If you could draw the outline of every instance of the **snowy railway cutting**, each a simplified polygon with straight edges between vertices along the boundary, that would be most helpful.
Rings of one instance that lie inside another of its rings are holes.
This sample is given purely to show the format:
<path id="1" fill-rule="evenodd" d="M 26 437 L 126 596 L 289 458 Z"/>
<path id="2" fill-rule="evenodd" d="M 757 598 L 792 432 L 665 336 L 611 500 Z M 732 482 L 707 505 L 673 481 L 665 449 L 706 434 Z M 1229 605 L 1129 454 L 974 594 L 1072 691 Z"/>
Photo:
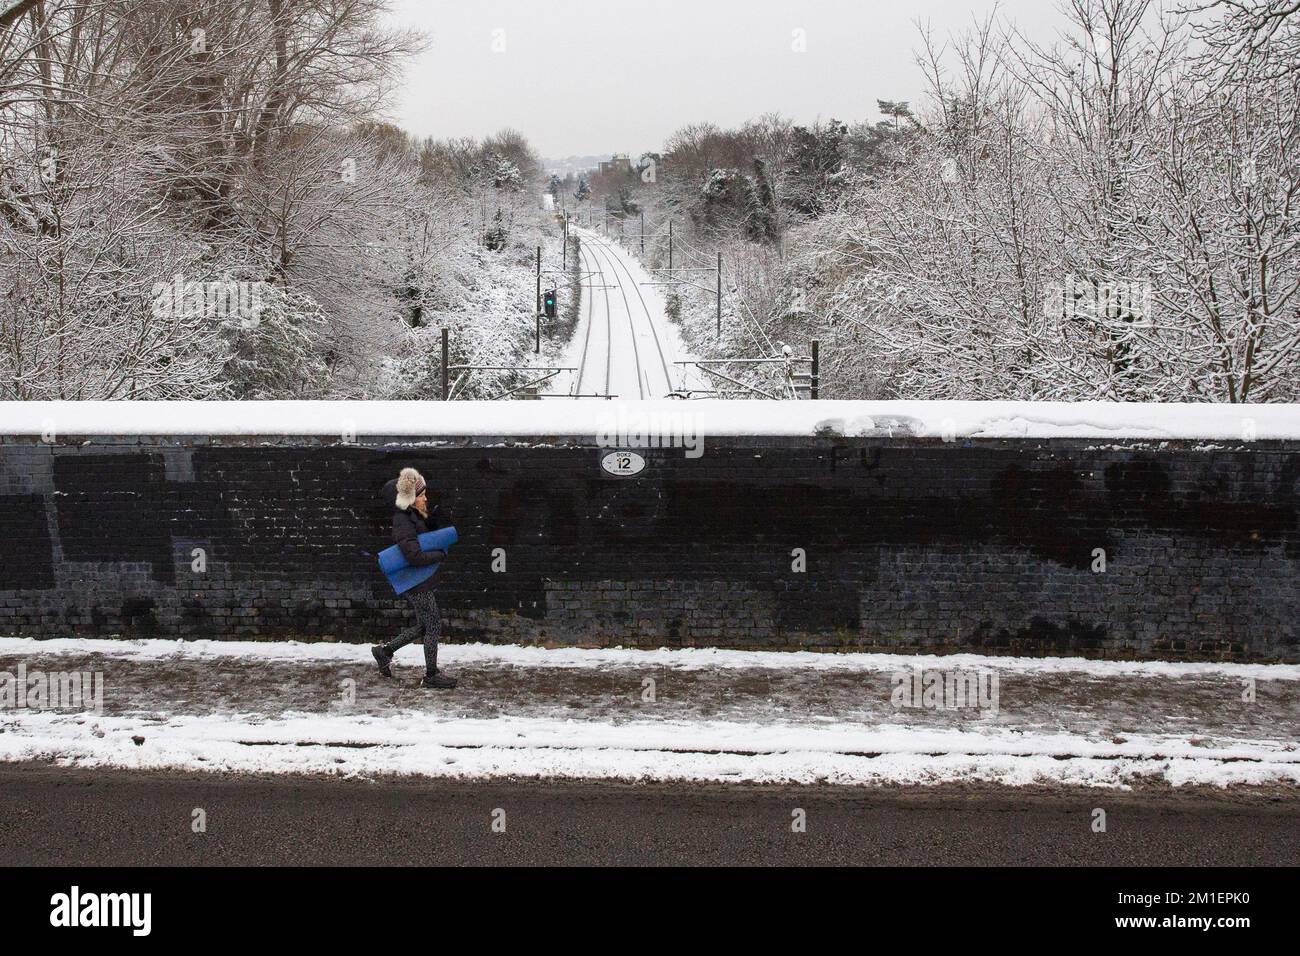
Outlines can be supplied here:
<path id="1" fill-rule="evenodd" d="M 676 398 L 702 388 L 696 374 L 675 363 L 689 357 L 666 315 L 661 297 L 649 286 L 652 281 L 641 264 L 618 245 L 587 229 L 574 229 L 580 240 L 580 259 L 584 266 L 583 306 L 579 325 L 562 364 L 577 367 L 577 372 L 568 374 L 567 393 L 573 395 L 596 395 L 627 400 Z M 563 384 L 556 391 L 565 392 Z"/>

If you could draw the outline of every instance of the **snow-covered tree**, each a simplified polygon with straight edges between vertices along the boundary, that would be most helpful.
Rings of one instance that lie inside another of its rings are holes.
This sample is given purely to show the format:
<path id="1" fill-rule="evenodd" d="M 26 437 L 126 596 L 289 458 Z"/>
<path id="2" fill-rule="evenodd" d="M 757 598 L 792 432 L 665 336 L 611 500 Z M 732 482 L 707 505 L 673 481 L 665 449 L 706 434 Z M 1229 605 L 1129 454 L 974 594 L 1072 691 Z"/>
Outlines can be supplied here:
<path id="1" fill-rule="evenodd" d="M 921 59 L 933 86 L 921 133 L 908 143 L 902 166 L 883 181 L 858 180 L 839 207 L 821 218 L 790 271 L 807 293 L 816 332 L 828 339 L 829 380 L 903 397 L 1259 401 L 1295 399 L 1300 350 L 1297 173 L 1296 82 L 1280 65 L 1247 71 L 1207 70 L 1187 44 L 1188 27 L 1145 0 L 1073 0 L 1068 9 L 1072 27 L 1061 45 L 1042 49 L 987 22 L 956 44 L 952 72 L 929 44 Z M 1198 28 L 1231 31 L 1230 17 Z"/>

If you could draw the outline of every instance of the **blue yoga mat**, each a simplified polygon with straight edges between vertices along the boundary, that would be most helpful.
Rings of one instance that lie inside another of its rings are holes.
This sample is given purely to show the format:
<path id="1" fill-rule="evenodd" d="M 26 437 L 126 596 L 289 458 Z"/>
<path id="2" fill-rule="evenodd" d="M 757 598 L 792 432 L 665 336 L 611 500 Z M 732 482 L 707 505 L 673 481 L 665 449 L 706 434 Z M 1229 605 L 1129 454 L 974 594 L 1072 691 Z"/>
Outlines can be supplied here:
<path id="1" fill-rule="evenodd" d="M 398 545 L 393 545 L 378 553 L 378 565 L 398 595 L 429 579 L 438 570 L 438 564 L 421 567 L 413 567 L 408 564 Z M 459 540 L 455 527 L 448 527 L 424 533 L 417 537 L 421 551 L 448 550 L 450 546 Z"/>

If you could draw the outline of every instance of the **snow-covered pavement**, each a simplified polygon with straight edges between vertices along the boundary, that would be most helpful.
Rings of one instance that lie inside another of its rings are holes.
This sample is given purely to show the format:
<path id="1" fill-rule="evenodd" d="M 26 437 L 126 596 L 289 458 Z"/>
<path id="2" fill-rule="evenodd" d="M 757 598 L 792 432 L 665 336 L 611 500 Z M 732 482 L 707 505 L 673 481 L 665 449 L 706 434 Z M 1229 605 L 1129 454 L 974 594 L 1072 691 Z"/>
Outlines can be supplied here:
<path id="1" fill-rule="evenodd" d="M 584 275 L 581 317 L 562 364 L 578 370 L 558 377 L 555 392 L 576 395 L 609 395 L 631 400 L 668 398 L 685 387 L 698 387 L 698 374 L 675 362 L 686 357 L 677 331 L 665 314 L 663 298 L 640 263 L 613 241 L 586 229 L 575 229 L 581 240 L 580 262 Z"/>
<path id="2" fill-rule="evenodd" d="M 414 686 L 422 670 L 416 649 L 399 654 L 396 683 L 377 676 L 367 646 L 290 643 L 0 639 L 0 674 L 94 671 L 104 675 L 103 712 L 20 709 L 7 699 L 0 713 L 0 761 L 49 760 L 72 765 L 272 772 L 490 777 L 547 777 L 856 784 L 941 782 L 954 780 L 1116 786 L 1148 781 L 1176 784 L 1300 784 L 1300 666 L 1095 662 L 1070 659 L 832 655 L 696 650 L 588 650 L 454 644 L 443 648 L 442 663 L 462 679 L 453 693 L 424 692 Z M 900 700 L 915 671 L 978 675 L 996 691 L 996 706 L 933 707 L 920 698 Z"/>

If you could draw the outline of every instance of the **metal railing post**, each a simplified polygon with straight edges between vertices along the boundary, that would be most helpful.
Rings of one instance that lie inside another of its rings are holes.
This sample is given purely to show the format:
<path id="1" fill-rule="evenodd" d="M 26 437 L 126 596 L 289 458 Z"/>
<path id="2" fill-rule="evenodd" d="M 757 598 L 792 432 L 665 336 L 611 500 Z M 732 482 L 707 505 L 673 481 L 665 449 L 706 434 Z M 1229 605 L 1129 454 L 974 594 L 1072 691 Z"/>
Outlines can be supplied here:
<path id="1" fill-rule="evenodd" d="M 815 400 L 819 398 L 819 340 L 813 340 L 811 344 L 811 364 L 810 387 L 810 395 L 811 399 Z"/>
<path id="2" fill-rule="evenodd" d="M 442 401 L 449 401 L 449 331 L 445 326 L 441 331 L 441 383 Z"/>

